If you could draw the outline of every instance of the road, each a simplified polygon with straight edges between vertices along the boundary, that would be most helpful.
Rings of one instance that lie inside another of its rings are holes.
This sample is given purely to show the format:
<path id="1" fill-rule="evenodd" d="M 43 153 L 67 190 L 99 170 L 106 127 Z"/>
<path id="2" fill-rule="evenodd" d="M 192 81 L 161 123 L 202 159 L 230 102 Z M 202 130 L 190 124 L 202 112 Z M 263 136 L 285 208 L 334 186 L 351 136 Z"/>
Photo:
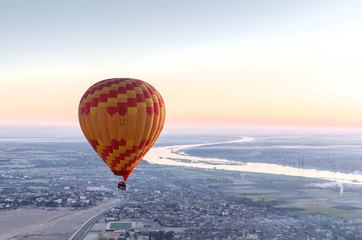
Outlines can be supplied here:
<path id="1" fill-rule="evenodd" d="M 102 219 L 105 214 L 111 209 L 118 205 L 123 204 L 125 204 L 125 202 L 123 199 L 122 202 L 118 202 L 118 203 L 99 213 L 92 217 L 81 226 L 77 231 L 69 240 L 81 240 L 86 236 L 89 231 L 98 220 Z"/>
<path id="2" fill-rule="evenodd" d="M 80 240 L 84 238 L 95 223 L 103 217 L 107 212 L 118 204 L 115 205 L 105 210 L 89 219 L 86 223 L 84 223 L 70 239 L 71 240 Z"/>

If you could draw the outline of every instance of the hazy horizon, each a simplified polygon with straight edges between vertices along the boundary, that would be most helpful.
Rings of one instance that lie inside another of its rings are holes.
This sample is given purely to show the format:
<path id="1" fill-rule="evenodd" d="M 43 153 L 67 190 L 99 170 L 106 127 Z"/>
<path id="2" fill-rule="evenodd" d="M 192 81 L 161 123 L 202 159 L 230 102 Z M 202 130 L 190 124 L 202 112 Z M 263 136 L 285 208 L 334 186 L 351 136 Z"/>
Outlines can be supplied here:
<path id="1" fill-rule="evenodd" d="M 266 134 L 270 133 L 277 134 L 322 134 L 331 134 L 362 135 L 362 128 L 345 128 L 337 127 L 333 128 L 329 127 L 321 127 L 291 126 L 233 126 L 211 125 L 207 126 L 195 125 L 178 125 L 176 126 L 165 126 L 161 135 L 217 135 L 236 135 L 243 136 L 241 135 Z M 0 138 L 11 138 L 13 137 L 18 138 L 25 137 L 23 138 L 40 137 L 75 137 L 83 138 L 85 142 L 86 140 L 79 126 L 56 126 L 58 127 L 50 126 L 12 126 L 4 127 L 0 126 Z"/>

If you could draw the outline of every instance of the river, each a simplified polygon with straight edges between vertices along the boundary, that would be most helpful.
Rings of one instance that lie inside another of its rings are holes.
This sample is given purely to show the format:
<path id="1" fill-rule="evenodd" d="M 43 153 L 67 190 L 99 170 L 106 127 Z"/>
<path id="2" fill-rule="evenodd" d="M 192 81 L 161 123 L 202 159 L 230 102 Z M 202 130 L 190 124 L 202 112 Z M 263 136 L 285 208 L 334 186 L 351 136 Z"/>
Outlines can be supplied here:
<path id="1" fill-rule="evenodd" d="M 243 137 L 240 139 L 231 141 L 219 142 L 200 144 L 184 145 L 168 146 L 152 148 L 143 159 L 152 164 L 159 164 L 175 166 L 193 167 L 207 169 L 215 169 L 236 171 L 275 174 L 282 175 L 306 177 L 322 179 L 346 183 L 350 183 L 362 185 L 362 174 L 336 172 L 324 170 L 310 169 L 306 169 L 280 165 L 276 164 L 244 162 L 238 162 L 225 159 L 215 158 L 205 158 L 187 155 L 183 150 L 190 148 L 194 148 L 211 145 L 248 142 L 255 141 L 255 139 L 251 137 Z"/>

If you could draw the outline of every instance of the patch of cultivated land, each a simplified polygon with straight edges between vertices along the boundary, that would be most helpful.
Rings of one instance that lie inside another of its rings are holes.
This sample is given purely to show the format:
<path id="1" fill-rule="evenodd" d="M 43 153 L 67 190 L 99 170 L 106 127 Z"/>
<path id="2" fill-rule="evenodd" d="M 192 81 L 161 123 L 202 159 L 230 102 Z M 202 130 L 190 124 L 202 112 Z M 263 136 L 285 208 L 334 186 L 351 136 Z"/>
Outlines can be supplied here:
<path id="1" fill-rule="evenodd" d="M 319 188 L 313 185 L 316 183 L 322 183 L 329 182 L 323 180 L 308 178 L 266 174 L 236 173 L 219 171 L 216 175 L 220 177 L 224 177 L 230 181 L 220 184 L 224 194 L 236 198 L 248 198 L 255 202 L 272 202 L 274 207 L 278 209 L 294 209 L 294 213 L 306 215 L 317 215 L 349 219 L 356 221 L 362 220 L 362 192 L 356 188 L 352 188 L 349 184 L 340 196 L 340 189 L 336 187 L 327 188 Z"/>
<path id="2" fill-rule="evenodd" d="M 52 240 L 67 239 L 85 222 L 91 217 L 108 208 L 109 208 L 121 201 L 118 199 L 109 199 L 102 202 L 102 203 L 95 207 L 83 210 L 61 209 L 52 210 L 30 209 L 20 209 L 0 212 L 0 239 L 5 240 L 27 239 L 32 240 Z"/>

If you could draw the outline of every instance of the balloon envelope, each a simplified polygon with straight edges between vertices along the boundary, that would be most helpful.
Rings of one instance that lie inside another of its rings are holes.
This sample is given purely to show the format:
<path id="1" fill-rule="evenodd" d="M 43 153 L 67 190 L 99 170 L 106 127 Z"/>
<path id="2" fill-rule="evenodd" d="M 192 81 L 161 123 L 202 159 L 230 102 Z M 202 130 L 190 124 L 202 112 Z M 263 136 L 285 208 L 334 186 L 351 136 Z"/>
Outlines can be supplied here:
<path id="1" fill-rule="evenodd" d="M 163 100 L 159 92 L 151 85 L 141 80 L 126 78 L 115 78 L 101 81 L 91 86 L 84 94 L 80 101 L 78 114 L 81 128 L 87 140 L 98 154 L 113 172 L 116 175 L 122 176 L 125 181 L 133 170 L 153 145 L 161 132 L 165 121 L 165 108 Z"/>

